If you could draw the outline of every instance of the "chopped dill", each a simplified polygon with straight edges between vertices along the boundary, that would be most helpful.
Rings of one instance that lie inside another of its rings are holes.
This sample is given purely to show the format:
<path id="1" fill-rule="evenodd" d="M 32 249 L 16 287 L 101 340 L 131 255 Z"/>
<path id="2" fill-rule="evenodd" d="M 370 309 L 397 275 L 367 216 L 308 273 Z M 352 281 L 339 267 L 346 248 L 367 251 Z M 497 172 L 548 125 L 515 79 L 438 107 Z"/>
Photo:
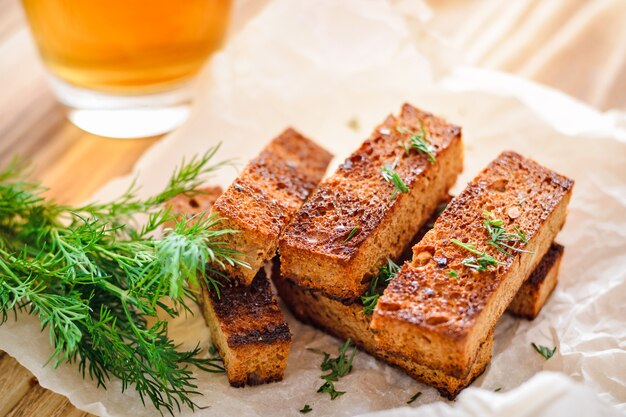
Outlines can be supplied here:
<path id="1" fill-rule="evenodd" d="M 359 226 L 355 226 L 348 234 L 346 238 L 344 239 L 343 243 L 347 243 L 349 241 L 358 233 L 360 229 Z"/>
<path id="2" fill-rule="evenodd" d="M 531 344 L 537 353 L 538 353 L 542 356 L 547 360 L 551 358 L 557 350 L 556 345 L 555 347 L 551 349 L 545 346 L 539 345 L 538 345 L 533 342 Z"/>
<path id="3" fill-rule="evenodd" d="M 502 253 L 510 257 L 514 256 L 506 249 L 518 252 L 534 253 L 512 246 L 515 242 L 528 243 L 527 234 L 515 226 L 513 228 L 515 233 L 507 233 L 503 225 L 503 220 L 494 218 L 492 213 L 486 210 L 483 213 L 484 221 L 484 225 L 489 235 L 488 243 Z"/>
<path id="4" fill-rule="evenodd" d="M 371 315 L 375 308 L 378 300 L 381 294 L 381 290 L 380 286 L 386 286 L 397 273 L 401 267 L 388 258 L 387 260 L 387 264 L 381 267 L 378 274 L 372 278 L 367 291 L 361 298 L 363 305 L 363 311 L 365 315 Z"/>
<path id="5" fill-rule="evenodd" d="M 471 243 L 464 243 L 456 239 L 451 239 L 451 242 L 477 256 L 472 256 L 465 258 L 462 262 L 463 265 L 468 267 L 478 272 L 481 272 L 486 270 L 490 267 L 503 263 L 499 261 L 484 251 L 477 250 L 475 245 Z"/>
<path id="6" fill-rule="evenodd" d="M 417 391 L 407 402 L 407 404 L 410 404 L 417 400 L 422 394 L 422 392 L 421 391 Z"/>
<path id="7" fill-rule="evenodd" d="M 356 347 L 352 346 L 350 338 L 344 342 L 344 343 L 339 349 L 337 357 L 333 358 L 326 352 L 321 352 L 324 356 L 320 368 L 323 372 L 330 371 L 328 374 L 322 374 L 321 378 L 325 381 L 319 388 L 317 392 L 324 393 L 328 393 L 333 400 L 345 394 L 345 391 L 337 391 L 334 385 L 339 379 L 347 375 L 352 369 L 352 363 L 357 351 Z M 352 350 L 350 354 L 347 352 L 351 348 Z M 309 350 L 317 352 L 314 348 Z"/>
<path id="8" fill-rule="evenodd" d="M 394 200 L 398 193 L 405 193 L 409 191 L 409 189 L 395 170 L 398 162 L 397 158 L 392 165 L 386 164 L 381 166 L 381 172 L 384 180 L 394 185 L 395 188 L 390 198 Z"/>

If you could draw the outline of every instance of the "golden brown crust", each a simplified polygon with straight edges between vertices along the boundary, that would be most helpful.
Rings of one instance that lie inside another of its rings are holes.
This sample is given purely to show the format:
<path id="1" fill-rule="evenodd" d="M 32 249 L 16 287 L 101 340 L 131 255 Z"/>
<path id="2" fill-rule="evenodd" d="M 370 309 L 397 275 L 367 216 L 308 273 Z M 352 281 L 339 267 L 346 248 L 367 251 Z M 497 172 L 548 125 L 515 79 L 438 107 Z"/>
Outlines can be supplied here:
<path id="1" fill-rule="evenodd" d="M 460 195 L 453 199 L 432 229 L 413 250 L 413 262 L 405 264 L 389 285 L 377 304 L 371 326 L 377 333 L 377 341 L 389 351 L 419 359 L 425 364 L 461 378 L 468 374 L 479 347 L 531 272 L 536 267 L 565 221 L 567 205 L 574 182 L 513 152 L 504 152 L 474 179 Z M 483 223 L 483 210 L 490 210 L 496 218 L 502 219 L 508 231 L 515 225 L 526 234 L 529 242 L 522 248 L 530 252 L 514 252 L 514 256 L 508 257 L 487 244 L 488 236 Z M 450 242 L 452 238 L 472 243 L 503 263 L 493 270 L 477 273 L 462 265 L 461 261 L 472 254 Z M 459 271 L 459 279 L 453 279 L 446 274 L 451 270 Z M 445 267 L 434 259 L 446 258 Z"/>
<path id="2" fill-rule="evenodd" d="M 282 262 L 282 274 L 302 286 L 319 290 L 336 299 L 354 299 L 362 293 L 372 276 L 388 257 L 396 258 L 454 183 L 462 168 L 462 145 L 460 128 L 406 104 L 398 117 L 390 116 L 372 134 L 339 168 L 333 175 L 322 182 L 296 215 L 281 237 L 279 246 Z M 437 159 L 436 163 L 430 163 L 426 155 L 414 150 L 407 153 L 399 143 L 407 143 L 412 132 L 420 132 L 420 122 L 423 124 Z M 410 191 L 391 199 L 395 187 L 384 179 L 381 173 L 381 166 L 391 164 L 398 160 L 395 170 Z M 357 226 L 359 231 L 348 240 L 348 235 Z"/>
<path id="3" fill-rule="evenodd" d="M 547 253 L 542 259 L 538 266 L 524 283 L 509 306 L 507 310 L 512 315 L 530 320 L 536 318 L 545 303 L 557 284 L 560 264 L 564 251 L 564 247 L 558 243 L 554 242 Z"/>
<path id="4" fill-rule="evenodd" d="M 250 268 L 237 267 L 227 268 L 226 273 L 243 284 L 250 285 L 256 273 L 275 253 L 279 235 L 310 193 L 317 185 L 323 176 L 332 157 L 330 153 L 292 129 L 287 129 L 264 148 L 259 155 L 248 163 L 239 176 L 213 205 L 212 211 L 223 219 L 219 227 L 237 230 L 241 233 L 225 235 L 224 239 L 229 247 L 236 248 L 244 254 L 244 260 L 250 264 Z"/>
<path id="5" fill-rule="evenodd" d="M 548 251 L 539 264 L 531 274 L 524 282 L 522 286 L 518 291 L 514 299 L 508 307 L 507 312 L 513 316 L 532 320 L 537 317 L 550 295 L 556 286 L 558 281 L 559 268 L 564 249 L 563 245 L 553 242 Z M 411 260 L 413 254 L 412 247 L 419 243 L 424 236 L 433 226 L 439 216 L 453 197 L 449 196 L 439 204 L 437 209 L 412 240 L 411 244 L 406 247 L 396 263 L 400 265 L 407 261 Z"/>

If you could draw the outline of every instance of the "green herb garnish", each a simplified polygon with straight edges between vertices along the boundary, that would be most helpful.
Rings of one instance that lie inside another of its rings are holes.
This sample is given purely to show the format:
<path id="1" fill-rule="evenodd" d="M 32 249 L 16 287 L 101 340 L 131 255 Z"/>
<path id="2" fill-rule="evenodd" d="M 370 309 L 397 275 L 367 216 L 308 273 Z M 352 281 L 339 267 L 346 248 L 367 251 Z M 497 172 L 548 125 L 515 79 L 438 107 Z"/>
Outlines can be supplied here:
<path id="1" fill-rule="evenodd" d="M 352 363 L 357 351 L 355 347 L 351 345 L 351 340 L 348 338 L 339 350 L 337 358 L 331 358 L 329 353 L 323 352 L 324 357 L 320 367 L 323 372 L 330 371 L 330 372 L 321 376 L 325 383 L 319 388 L 317 392 L 324 392 L 329 393 L 332 401 L 346 392 L 335 390 L 334 383 L 349 373 L 352 368 Z M 352 347 L 352 351 L 349 356 L 347 352 Z M 316 352 L 313 348 L 308 350 Z"/>
<path id="2" fill-rule="evenodd" d="M 305 414 L 311 412 L 313 409 L 307 404 L 305 404 L 303 408 L 299 410 L 300 413 Z"/>
<path id="3" fill-rule="evenodd" d="M 398 145 L 404 148 L 407 155 L 410 153 L 411 149 L 415 149 L 419 152 L 426 154 L 430 163 L 435 163 L 436 159 L 431 145 L 427 137 L 423 124 L 420 120 L 420 132 L 413 131 L 409 131 L 403 128 L 397 128 L 397 131 L 402 134 L 410 133 L 409 139 L 407 143 L 399 142 Z"/>
<path id="4" fill-rule="evenodd" d="M 393 184 L 395 188 L 390 198 L 394 200 L 398 193 L 405 193 L 409 191 L 408 187 L 406 185 L 400 177 L 395 171 L 398 162 L 397 158 L 392 165 L 386 164 L 381 167 L 381 172 L 384 179 L 386 181 Z"/>
<path id="5" fill-rule="evenodd" d="M 502 389 L 502 387 L 499 387 L 495 389 L 494 392 L 500 392 Z"/>
<path id="6" fill-rule="evenodd" d="M 407 402 L 407 404 L 410 404 L 417 400 L 422 394 L 422 393 L 423 392 L 419 391 L 411 397 Z"/>
<path id="7" fill-rule="evenodd" d="M 320 393 L 328 393 L 330 396 L 331 400 L 333 400 L 345 394 L 347 392 L 343 391 L 337 391 L 334 386 L 334 382 L 330 381 L 326 381 L 318 390 L 317 392 Z"/>
<path id="8" fill-rule="evenodd" d="M 458 272 L 455 270 L 451 270 L 447 272 L 447 275 L 455 279 L 459 278 L 458 277 Z"/>
<path id="9" fill-rule="evenodd" d="M 413 132 L 409 139 L 410 145 L 404 149 L 407 149 L 407 153 L 413 148 L 427 155 L 428 160 L 431 164 L 436 162 L 436 158 L 433 152 L 432 147 L 429 142 L 425 131 L 424 126 L 420 121 L 420 132 Z"/>
<path id="10" fill-rule="evenodd" d="M 223 360 L 219 353 L 219 351 L 216 345 L 213 344 L 209 347 L 208 352 L 210 356 L 207 361 L 208 362 L 206 367 L 208 372 L 217 373 L 226 373 Z"/>
<path id="11" fill-rule="evenodd" d="M 207 287 L 217 291 L 221 284 L 214 277 L 225 264 L 247 266 L 240 258 L 241 254 L 226 247 L 222 237 L 234 230 L 215 230 L 221 219 L 205 215 L 179 220 L 162 204 L 180 193 L 193 193 L 206 176 L 225 164 L 208 165 L 218 148 L 214 147 L 202 157 L 192 159 L 177 169 L 164 190 L 153 197 L 140 199 L 134 185 L 118 199 L 109 203 L 98 203 L 75 207 L 59 204 L 43 197 L 44 188 L 29 179 L 16 162 L 0 173 L 0 324 L 7 321 L 12 311 L 35 316 L 48 331 L 54 349 L 49 360 L 55 368 L 65 362 L 78 364 L 79 371 L 105 388 L 112 376 L 121 379 L 123 390 L 132 388 L 161 411 L 172 412 L 186 406 L 193 410 L 198 407 L 190 397 L 198 394 L 190 364 L 212 372 L 220 371 L 211 359 L 200 359 L 201 348 L 183 351 L 168 337 L 168 322 L 161 319 L 147 321 L 149 317 L 157 318 L 157 308 L 172 318 L 188 308 L 185 296 L 193 296 L 191 289 L 202 279 Z M 157 233 L 167 221 L 176 225 L 164 233 Z M 141 224 L 135 219 L 138 214 L 147 214 L 147 220 Z M 168 296 L 173 302 L 173 307 L 164 302 Z"/>
<path id="12" fill-rule="evenodd" d="M 460 247 L 470 252 L 477 256 L 472 256 L 464 259 L 461 263 L 466 266 L 478 272 L 486 271 L 489 267 L 504 263 L 499 261 L 484 251 L 478 251 L 475 245 L 471 243 L 464 243 L 456 239 L 451 239 L 451 242 Z"/>
<path id="13" fill-rule="evenodd" d="M 381 283 L 385 286 L 393 279 L 401 267 L 388 258 L 387 261 L 387 265 L 382 266 L 379 270 L 379 273 L 373 277 L 366 292 L 361 298 L 363 305 L 363 311 L 365 315 L 371 315 L 375 308 L 379 298 L 382 293 L 378 283 Z"/>
<path id="14" fill-rule="evenodd" d="M 349 233 L 345 239 L 344 239 L 343 243 L 347 243 L 349 241 L 358 233 L 360 229 L 359 226 L 355 226 Z"/>
<path id="15" fill-rule="evenodd" d="M 537 345 L 533 342 L 531 344 L 536 351 L 547 360 L 551 358 L 554 354 L 556 352 L 557 348 L 556 346 L 552 349 L 549 348 L 541 345 Z"/>
<path id="16" fill-rule="evenodd" d="M 514 256 L 505 249 L 521 252 L 533 253 L 510 245 L 511 243 L 518 242 L 527 243 L 528 241 L 526 234 L 515 226 L 514 227 L 514 233 L 507 233 L 503 225 L 503 221 L 500 219 L 495 219 L 490 211 L 485 210 L 482 215 L 485 217 L 484 224 L 490 237 L 488 243 L 499 251 L 510 257 Z"/>

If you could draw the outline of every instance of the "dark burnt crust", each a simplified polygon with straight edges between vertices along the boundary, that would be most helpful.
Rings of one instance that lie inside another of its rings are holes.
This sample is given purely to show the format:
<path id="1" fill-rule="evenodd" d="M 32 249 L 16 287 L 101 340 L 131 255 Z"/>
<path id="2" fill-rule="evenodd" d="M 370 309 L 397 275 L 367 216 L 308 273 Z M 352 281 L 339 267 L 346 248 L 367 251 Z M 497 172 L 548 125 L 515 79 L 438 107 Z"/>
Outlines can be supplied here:
<path id="1" fill-rule="evenodd" d="M 555 242 L 553 242 L 550 248 L 537 267 L 530 276 L 526 282 L 529 286 L 531 284 L 534 289 L 538 289 L 543 282 L 545 278 L 548 273 L 553 267 L 564 251 L 564 246 L 561 245 Z"/>
<path id="2" fill-rule="evenodd" d="M 209 292 L 212 305 L 221 327 L 228 340 L 228 344 L 231 348 L 255 344 L 271 344 L 275 342 L 291 340 L 291 333 L 274 295 L 265 271 L 261 269 L 255 277 L 251 285 L 246 287 L 219 278 L 223 285 L 220 289 L 220 296 L 214 291 Z"/>
<path id="3" fill-rule="evenodd" d="M 544 223 L 553 210 L 569 192 L 573 186 L 573 181 L 513 152 L 508 151 L 503 153 L 478 175 L 461 194 L 452 200 L 431 231 L 413 248 L 414 256 L 412 263 L 405 264 L 399 273 L 386 289 L 377 306 L 375 315 L 393 318 L 425 328 L 454 340 L 462 339 L 488 301 L 491 295 L 518 256 L 508 257 L 487 244 L 488 236 L 483 224 L 483 210 L 495 210 L 496 217 L 503 219 L 508 229 L 515 225 L 525 231 L 530 241 Z M 460 263 L 470 253 L 450 242 L 452 238 L 477 244 L 479 250 L 485 250 L 505 265 L 493 270 L 475 274 Z M 503 211 L 512 206 L 519 206 L 523 215 L 512 221 Z M 416 260 L 416 254 L 429 252 L 432 259 L 423 264 Z M 440 268 L 435 265 L 434 258 L 447 258 L 447 268 Z M 458 271 L 459 277 L 453 280 L 445 273 L 451 269 Z"/>
<path id="4" fill-rule="evenodd" d="M 248 374 L 245 380 L 235 380 L 229 381 L 230 386 L 234 388 L 242 388 L 246 386 L 253 386 L 282 381 L 284 375 L 278 375 L 270 376 L 262 378 L 258 376 L 253 374 Z"/>
<path id="5" fill-rule="evenodd" d="M 332 156 L 329 152 L 293 129 L 288 128 L 263 149 L 258 156 L 249 161 L 241 173 L 216 202 L 213 207 L 215 211 L 241 225 L 243 229 L 253 229 L 257 232 L 277 238 L 282 229 L 315 187 L 323 175 Z"/>
<path id="6" fill-rule="evenodd" d="M 398 142 L 407 143 L 412 131 L 420 132 L 419 120 L 423 124 L 436 156 L 441 154 L 456 140 L 460 140 L 461 129 L 432 115 L 405 104 L 399 117 L 389 116 L 355 152 L 344 161 L 333 175 L 325 180 L 303 205 L 281 237 L 281 244 L 329 256 L 344 264 L 349 262 L 369 236 L 373 234 L 383 219 L 394 214 L 394 208 L 405 195 L 400 194 L 390 202 L 390 196 L 394 191 L 394 185 L 385 181 L 381 174 L 381 165 L 391 164 L 398 158 L 399 162 L 395 170 L 409 188 L 432 165 L 423 153 L 412 151 L 407 155 L 405 150 Z M 355 226 L 359 227 L 359 232 L 346 242 L 346 237 Z"/>

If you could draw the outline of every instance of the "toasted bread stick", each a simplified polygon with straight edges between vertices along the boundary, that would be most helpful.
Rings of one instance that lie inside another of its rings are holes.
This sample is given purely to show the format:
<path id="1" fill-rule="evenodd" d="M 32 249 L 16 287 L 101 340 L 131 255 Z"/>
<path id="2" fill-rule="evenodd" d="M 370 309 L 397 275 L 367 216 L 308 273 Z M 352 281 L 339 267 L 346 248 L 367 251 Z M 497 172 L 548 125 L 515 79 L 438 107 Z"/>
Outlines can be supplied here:
<path id="1" fill-rule="evenodd" d="M 434 387 L 444 396 L 448 398 L 453 398 L 483 372 L 490 361 L 492 349 L 493 337 L 489 338 L 479 351 L 478 358 L 472 366 L 471 372 L 465 378 L 457 378 L 446 373 L 423 365 L 418 361 L 393 354 L 378 349 L 373 333 L 369 328 L 371 317 L 363 314 L 363 305 L 357 302 L 347 305 L 340 301 L 329 298 L 317 291 L 300 287 L 288 280 L 277 277 L 278 272 L 276 269 L 272 277 L 280 297 L 296 317 L 301 321 L 314 326 L 342 340 L 349 339 L 357 346 L 378 359 L 403 370 L 411 377 Z"/>
<path id="2" fill-rule="evenodd" d="M 556 242 L 553 242 L 548 251 L 539 264 L 526 280 L 507 309 L 508 313 L 516 317 L 525 318 L 529 320 L 535 319 L 541 310 L 558 283 L 558 277 L 560 265 L 564 250 L 563 246 Z M 401 265 L 405 262 L 411 259 L 413 254 L 412 247 L 419 243 L 425 235 L 434 225 L 436 221 L 453 197 L 449 196 L 439 204 L 436 210 L 426 223 L 414 237 L 411 244 L 406 247 L 396 264 Z"/>
<path id="3" fill-rule="evenodd" d="M 211 331 L 213 341 L 217 347 L 225 365 L 229 382 L 233 386 L 255 385 L 282 380 L 291 343 L 291 334 L 282 312 L 279 307 L 264 269 L 260 269 L 250 286 L 246 287 L 232 283 L 226 283 L 221 287 L 219 297 L 215 291 L 208 291 L 203 287 L 201 305 L 205 319 Z"/>
<path id="4" fill-rule="evenodd" d="M 492 335 L 480 348 L 477 358 L 472 365 L 469 374 L 464 378 L 458 378 L 441 371 L 425 366 L 411 358 L 406 358 L 386 352 L 378 348 L 374 335 L 370 328 L 371 316 L 365 315 L 360 301 L 347 305 L 339 301 L 331 299 L 316 291 L 299 287 L 293 282 L 279 278 L 279 268 L 276 263 L 273 268 L 272 277 L 280 297 L 297 318 L 341 339 L 351 339 L 358 347 L 379 359 L 403 370 L 413 378 L 436 388 L 443 396 L 452 399 L 484 371 L 491 358 Z M 547 296 L 556 283 L 560 259 L 564 249 L 561 245 L 554 243 L 539 265 L 525 282 L 508 309 L 512 314 L 529 318 L 532 312 L 534 318 L 547 300 Z M 416 236 L 424 235 L 426 230 L 419 232 Z"/>
<path id="5" fill-rule="evenodd" d="M 274 295 L 265 272 L 261 269 L 249 287 L 238 285 L 234 281 L 229 282 L 219 277 L 212 277 L 222 283 L 219 297 L 214 290 L 208 291 L 204 282 L 199 289 L 193 289 L 206 321 L 211 331 L 212 339 L 224 361 L 229 383 L 234 386 L 253 385 L 281 380 L 284 372 L 291 342 L 291 335 L 287 324 Z M 222 193 L 221 187 L 206 187 L 191 195 L 179 195 L 170 200 L 168 204 L 174 214 L 189 217 L 204 212 L 209 212 L 212 205 Z"/>
<path id="6" fill-rule="evenodd" d="M 353 154 L 349 156 L 332 176 L 324 180 L 303 206 L 280 238 L 279 249 L 281 260 L 282 276 L 295 282 L 300 286 L 318 290 L 330 297 L 346 301 L 358 298 L 367 287 L 369 282 L 388 258 L 396 259 L 436 206 L 447 194 L 462 169 L 463 153 L 460 128 L 405 103 L 399 116 L 389 116 Z M 414 140 L 424 136 L 432 151 L 435 161 L 426 154 L 414 148 L 405 148 Z M 394 180 L 389 176 L 392 172 L 398 175 Z"/>
<path id="7" fill-rule="evenodd" d="M 243 252 L 251 269 L 235 267 L 226 271 L 232 277 L 228 282 L 222 280 L 224 285 L 219 296 L 213 291 L 209 291 L 203 283 L 196 296 L 202 308 L 205 319 L 211 330 L 213 341 L 217 346 L 224 361 L 229 381 L 233 386 L 254 385 L 282 379 L 291 342 L 291 335 L 262 267 L 275 253 L 279 234 L 321 179 L 331 158 L 330 154 L 292 129 L 288 129 L 266 146 L 258 157 L 250 161 L 242 173 L 226 191 L 218 197 L 220 189 L 215 187 L 190 197 L 180 196 L 169 202 L 173 211 L 187 216 L 202 212 L 216 213 L 221 220 L 220 227 L 237 230 L 241 233 L 223 235 L 223 239 L 230 248 Z"/>
<path id="8" fill-rule="evenodd" d="M 469 373 L 481 346 L 530 273 L 536 268 L 564 223 L 573 185 L 573 181 L 513 152 L 504 152 L 476 177 L 459 196 L 455 197 L 436 222 L 434 226 L 413 249 L 414 254 L 411 263 L 405 263 L 379 300 L 374 312 L 371 325 L 381 349 L 418 360 L 424 365 L 438 369 L 458 378 L 465 378 Z M 508 234 L 519 229 L 528 243 L 507 241 L 517 250 L 509 249 L 511 255 L 506 255 L 488 243 L 490 236 L 485 226 L 485 210 L 501 221 Z M 499 264 L 488 266 L 478 272 L 470 265 L 477 265 L 477 257 L 493 257 Z M 458 277 L 454 278 L 449 275 L 449 271 L 457 271 Z M 468 250 L 472 244 L 475 254 Z M 455 241 L 467 246 L 461 248 Z"/>
<path id="9" fill-rule="evenodd" d="M 239 230 L 239 233 L 225 235 L 224 240 L 229 248 L 236 249 L 244 254 L 243 260 L 249 264 L 250 268 L 238 266 L 227 268 L 225 272 L 232 278 L 245 285 L 250 285 L 256 274 L 275 254 L 280 234 L 322 178 L 332 157 L 329 152 L 292 129 L 287 129 L 267 145 L 260 154 L 249 162 L 238 177 L 217 200 L 212 208 L 212 213 L 216 213 L 222 219 L 219 228 Z"/>

